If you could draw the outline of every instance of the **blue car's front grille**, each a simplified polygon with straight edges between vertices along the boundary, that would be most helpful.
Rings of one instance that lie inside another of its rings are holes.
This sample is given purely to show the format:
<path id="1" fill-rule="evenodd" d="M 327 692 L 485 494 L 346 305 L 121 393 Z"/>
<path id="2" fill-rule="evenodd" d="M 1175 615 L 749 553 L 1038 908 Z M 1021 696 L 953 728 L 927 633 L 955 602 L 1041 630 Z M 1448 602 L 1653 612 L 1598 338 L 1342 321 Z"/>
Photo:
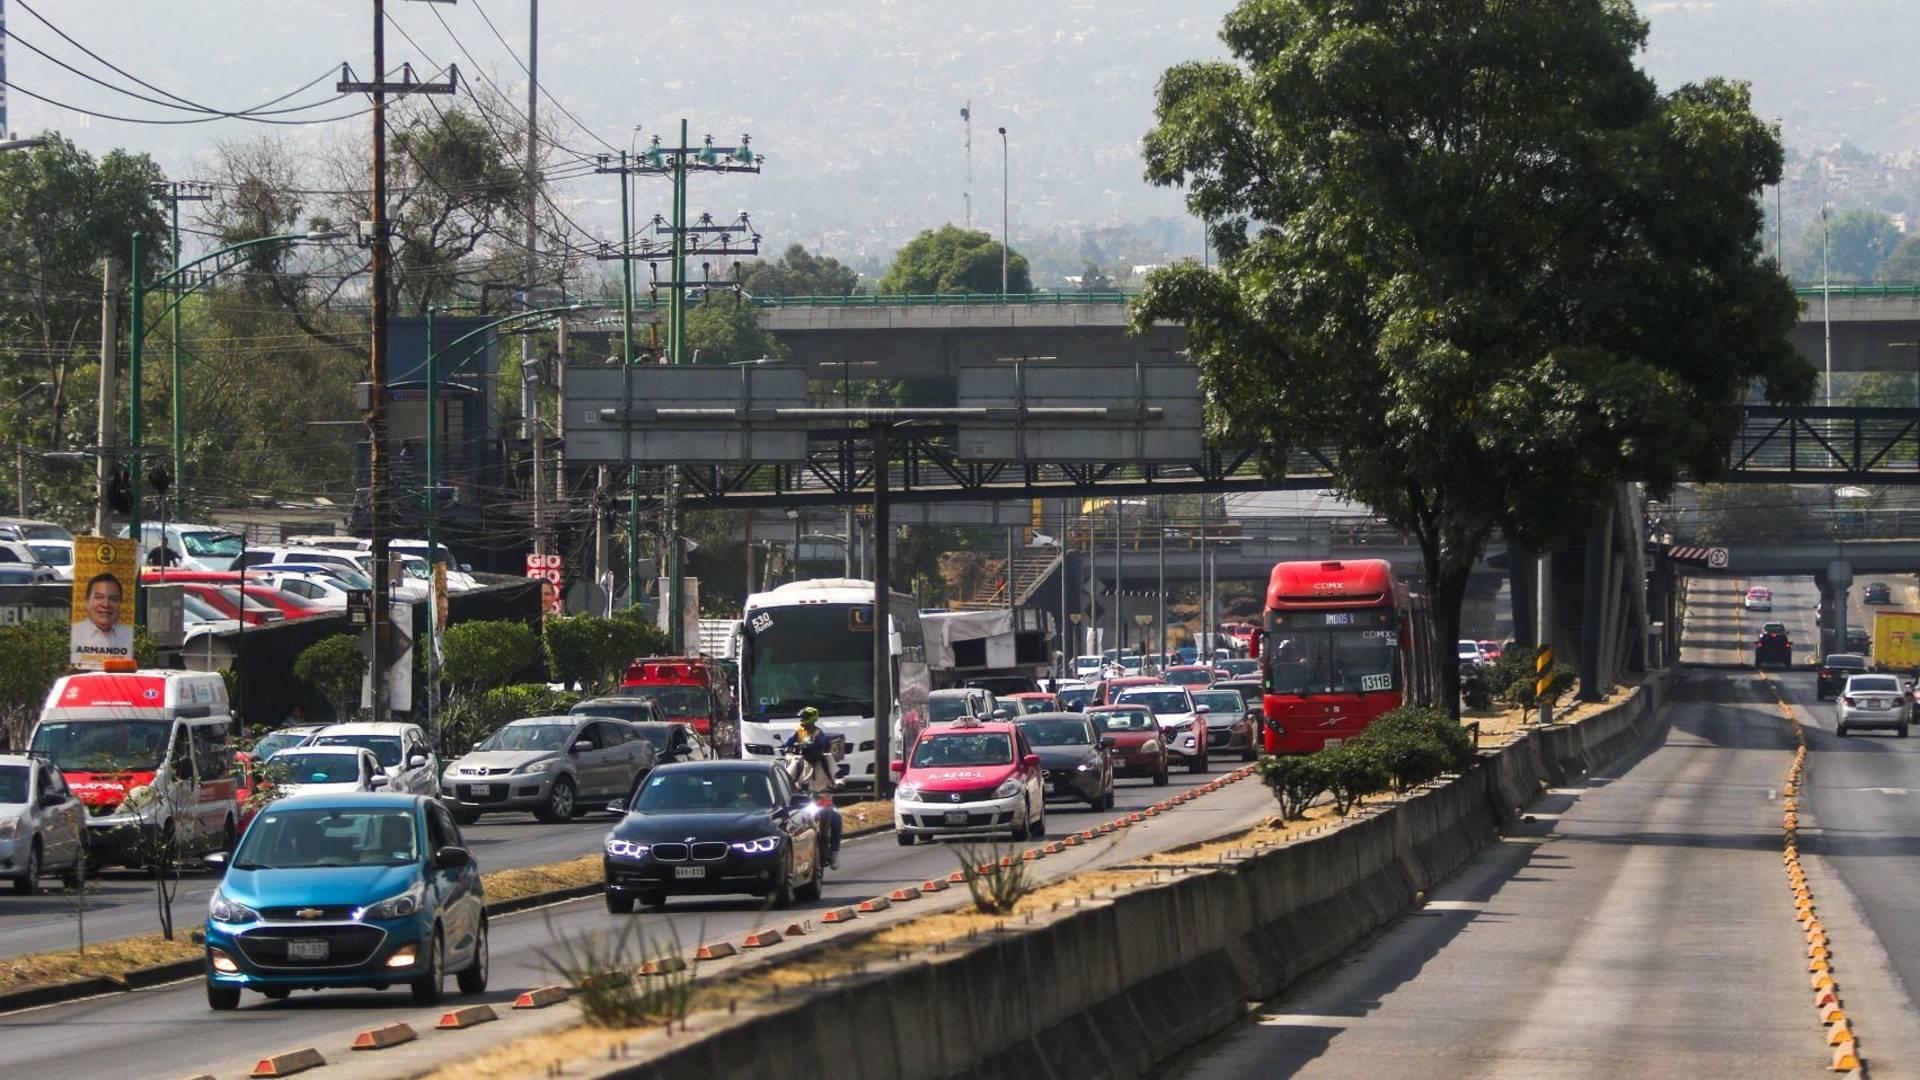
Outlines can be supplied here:
<path id="1" fill-rule="evenodd" d="M 335 922 L 351 919 L 354 909 L 350 906 L 314 906 L 261 908 L 260 913 L 263 919 L 270 922 L 280 922 L 295 923 L 311 921 Z"/>
<path id="2" fill-rule="evenodd" d="M 386 939 L 386 931 L 376 926 L 327 924 L 310 926 L 266 926 L 245 931 L 235 937 L 235 943 L 248 961 L 257 967 L 302 970 L 313 970 L 361 966 L 371 960 Z M 311 948 L 304 943 L 326 942 L 325 957 L 297 956 L 292 954 Z"/>

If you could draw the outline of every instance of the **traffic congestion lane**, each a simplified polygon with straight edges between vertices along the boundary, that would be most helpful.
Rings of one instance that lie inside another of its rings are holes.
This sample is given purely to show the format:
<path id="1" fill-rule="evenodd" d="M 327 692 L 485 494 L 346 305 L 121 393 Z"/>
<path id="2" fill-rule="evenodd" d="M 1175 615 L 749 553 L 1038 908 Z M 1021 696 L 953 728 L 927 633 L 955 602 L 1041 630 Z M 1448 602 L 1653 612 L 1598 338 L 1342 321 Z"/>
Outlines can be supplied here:
<path id="1" fill-rule="evenodd" d="M 462 830 L 483 869 L 493 871 L 559 862 L 600 851 L 603 835 L 616 819 L 612 814 L 596 813 L 559 825 L 540 824 L 528 815 L 494 814 Z M 58 884 L 50 878 L 42 884 L 51 891 L 31 896 L 0 895 L 0 959 L 26 954 L 71 949 L 77 945 L 78 930 L 74 900 L 57 892 Z M 86 900 L 86 930 L 88 942 L 97 942 L 157 932 L 154 884 L 144 873 L 126 870 L 109 870 L 94 876 Z M 218 881 L 199 867 L 196 859 L 183 876 L 173 905 L 177 926 L 197 926 Z"/>
<path id="2" fill-rule="evenodd" d="M 50 1077 L 130 1070 L 133 1075 L 179 1075 L 210 1071 L 217 1076 L 245 1076 L 261 1053 L 303 1044 L 345 1048 L 355 1030 L 401 1020 L 424 1031 L 441 1012 L 412 1006 L 405 991 L 303 993 L 281 1003 L 248 994 L 238 1012 L 215 1014 L 207 1009 L 201 981 L 195 981 L 1 1016 L 10 1072 Z M 509 1002 L 520 990 L 555 981 L 547 960 L 557 939 L 620 928 L 638 919 L 648 941 L 677 939 L 690 951 L 697 943 L 814 915 L 825 909 L 853 904 L 900 885 L 947 874 L 958 867 L 957 845 L 942 843 L 903 848 L 884 834 L 847 842 L 840 869 L 829 874 L 822 900 L 779 913 L 765 912 L 749 898 L 670 902 L 665 914 L 609 915 L 598 896 L 496 919 L 491 926 L 492 978 L 488 994 L 454 1002 Z M 1095 843 L 1073 848 L 1035 865 L 1047 877 L 1118 864 L 1159 849 L 1204 839 L 1261 821 L 1276 811 L 1272 796 L 1255 780 L 1239 782 Z M 1176 773 L 1169 787 L 1154 787 L 1145 781 L 1123 781 L 1116 787 L 1116 810 L 1097 813 L 1057 805 L 1048 809 L 1049 832 L 1089 827 L 1130 809 L 1139 809 L 1216 777 Z M 487 1044 L 485 1027 L 462 1036 L 462 1052 Z"/>
<path id="3" fill-rule="evenodd" d="M 1803 1077 L 1821 1061 L 1824 1041 L 1806 990 L 1805 953 L 1780 868 L 1779 804 L 1771 798 L 1792 760 L 1794 741 L 1768 690 L 1749 673 L 1698 670 L 1677 675 L 1661 727 L 1641 749 L 1577 787 L 1550 791 L 1528 808 L 1532 816 L 1359 952 L 1257 1009 L 1251 1019 L 1192 1055 L 1177 1073 L 1193 1078 L 1494 1076 L 1535 1078 L 1649 1076 Z"/>
<path id="4" fill-rule="evenodd" d="M 1810 755 L 1801 806 L 1800 848 L 1829 933 L 1834 943 L 1837 975 L 1874 1077 L 1920 1076 L 1920 862 L 1920 750 L 1920 738 L 1900 739 L 1891 732 L 1854 732 L 1843 738 L 1836 733 L 1836 702 L 1817 700 L 1813 676 L 1801 671 L 1778 682 L 1804 728 Z"/>

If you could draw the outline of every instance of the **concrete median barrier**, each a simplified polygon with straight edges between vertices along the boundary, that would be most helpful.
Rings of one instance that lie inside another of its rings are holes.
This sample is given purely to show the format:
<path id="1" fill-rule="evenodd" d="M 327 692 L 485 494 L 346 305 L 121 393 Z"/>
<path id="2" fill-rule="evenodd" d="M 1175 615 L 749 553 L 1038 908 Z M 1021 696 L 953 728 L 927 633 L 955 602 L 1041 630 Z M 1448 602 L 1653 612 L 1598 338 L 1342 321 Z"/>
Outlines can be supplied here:
<path id="1" fill-rule="evenodd" d="M 326 1065 L 326 1060 L 317 1049 L 309 1047 L 290 1050 L 259 1059 L 249 1075 L 254 1080 L 288 1076 Z"/>
<path id="2" fill-rule="evenodd" d="M 857 1080 L 906 1080 L 963 1075 L 991 1080 L 1024 1080 L 1036 1076 L 1141 1076 L 1245 1016 L 1245 1002 L 1267 998 L 1339 956 L 1397 917 L 1491 843 L 1543 787 L 1588 774 L 1631 750 L 1656 727 L 1663 682 L 1657 677 L 1632 698 L 1575 725 L 1528 731 L 1508 746 L 1484 753 L 1477 766 L 1344 824 L 1213 867 L 1197 868 L 1062 910 L 1031 912 L 1031 922 L 981 934 L 971 946 L 881 963 L 803 994 L 756 1002 L 710 1024 L 708 1032 L 605 1075 L 661 1080 L 692 1075 L 752 1075 L 762 1080 L 808 1080 L 825 1074 Z M 1099 826 L 1103 834 L 1126 826 L 1124 819 Z"/>

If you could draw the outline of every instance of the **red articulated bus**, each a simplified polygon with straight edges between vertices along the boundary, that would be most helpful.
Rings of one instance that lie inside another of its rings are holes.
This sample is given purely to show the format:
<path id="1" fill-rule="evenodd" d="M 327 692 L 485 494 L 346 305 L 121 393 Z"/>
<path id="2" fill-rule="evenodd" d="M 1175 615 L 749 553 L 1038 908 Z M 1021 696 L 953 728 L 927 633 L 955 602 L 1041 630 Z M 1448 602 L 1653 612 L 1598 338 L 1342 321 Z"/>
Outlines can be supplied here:
<path id="1" fill-rule="evenodd" d="M 1423 598 L 1410 592 L 1384 560 L 1281 562 L 1271 572 L 1263 624 L 1251 643 L 1260 663 L 1265 723 L 1264 746 L 1267 753 L 1310 753 L 1356 736 L 1381 715 L 1406 703 L 1429 703 L 1436 685 L 1430 625 Z"/>

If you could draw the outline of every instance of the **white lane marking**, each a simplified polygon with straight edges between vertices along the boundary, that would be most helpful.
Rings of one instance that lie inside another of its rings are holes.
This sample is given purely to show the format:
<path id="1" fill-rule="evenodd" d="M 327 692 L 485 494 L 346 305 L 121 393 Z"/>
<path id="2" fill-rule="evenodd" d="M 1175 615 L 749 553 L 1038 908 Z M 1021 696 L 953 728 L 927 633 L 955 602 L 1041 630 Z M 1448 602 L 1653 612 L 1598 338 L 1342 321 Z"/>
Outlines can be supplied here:
<path id="1" fill-rule="evenodd" d="M 1349 1016 L 1298 1014 L 1262 1014 L 1257 1021 L 1260 1026 L 1294 1026 L 1346 1028 L 1352 1024 L 1356 1018 Z"/>
<path id="2" fill-rule="evenodd" d="M 1429 901 L 1417 910 L 1432 911 L 1463 911 L 1476 912 L 1484 910 L 1486 906 L 1485 902 L 1436 900 Z"/>

